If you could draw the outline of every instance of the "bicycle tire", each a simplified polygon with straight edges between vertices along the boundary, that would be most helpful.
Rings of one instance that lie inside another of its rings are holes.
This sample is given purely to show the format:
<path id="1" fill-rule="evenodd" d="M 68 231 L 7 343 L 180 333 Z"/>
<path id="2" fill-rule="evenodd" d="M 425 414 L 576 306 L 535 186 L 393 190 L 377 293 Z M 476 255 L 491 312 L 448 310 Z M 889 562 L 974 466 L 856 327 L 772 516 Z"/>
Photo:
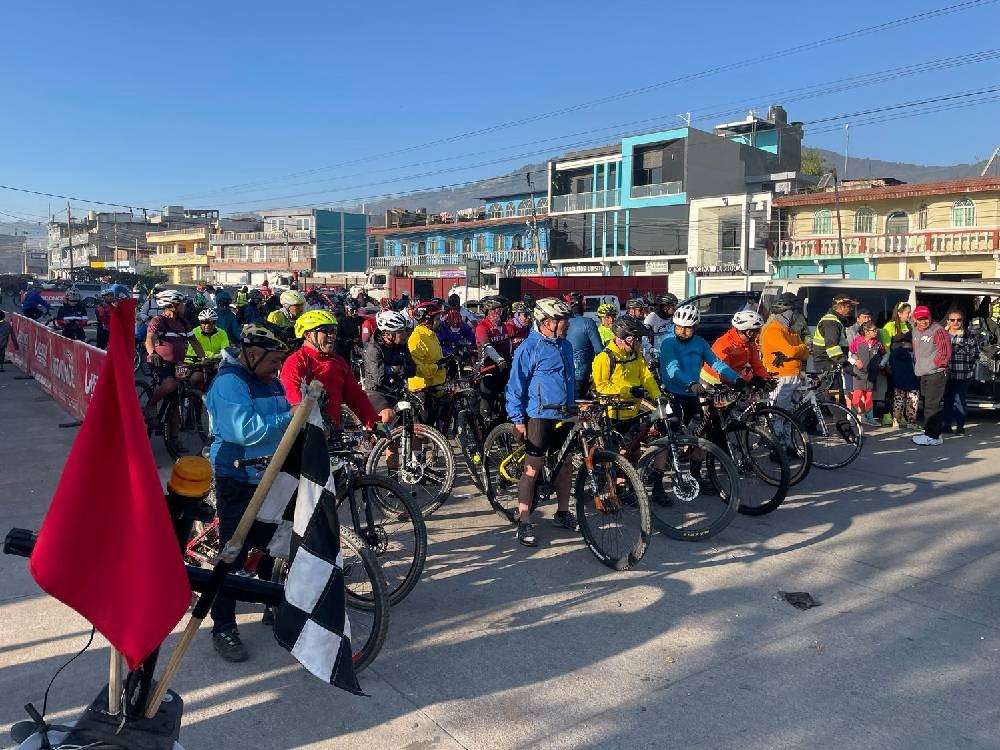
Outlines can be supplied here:
<path id="1" fill-rule="evenodd" d="M 794 411 L 793 415 L 809 436 L 814 447 L 813 466 L 823 470 L 831 470 L 841 468 L 850 464 L 859 456 L 863 448 L 865 435 L 863 427 L 857 416 L 844 406 L 831 402 L 820 402 L 819 407 L 824 420 L 821 426 L 811 403 L 801 403 Z M 833 453 L 834 449 L 843 445 L 852 446 L 845 453 L 846 459 Z"/>
<path id="2" fill-rule="evenodd" d="M 469 475 L 477 488 L 482 494 L 487 491 L 487 481 L 484 459 L 485 423 L 481 415 L 473 409 L 466 409 L 458 415 L 458 423 L 457 438 Z"/>
<path id="3" fill-rule="evenodd" d="M 770 431 L 753 425 L 736 424 L 727 429 L 727 443 L 740 476 L 740 499 L 738 513 L 754 516 L 769 514 L 779 507 L 787 495 L 790 474 L 787 456 L 779 450 L 780 444 Z M 772 467 L 777 467 L 777 472 L 772 471 Z M 754 490 L 760 488 L 759 493 Z"/>
<path id="4" fill-rule="evenodd" d="M 513 480 L 519 477 L 519 469 L 516 477 L 509 479 L 500 473 L 501 462 L 513 453 L 516 448 L 521 442 L 520 435 L 512 423 L 504 423 L 496 426 L 488 433 L 484 441 L 483 456 L 487 487 L 486 497 L 491 509 L 508 523 L 513 524 L 517 507 L 517 492 L 518 482 Z M 506 506 L 512 502 L 512 507 Z"/>
<path id="5" fill-rule="evenodd" d="M 348 491 L 364 493 L 357 507 L 361 513 L 361 525 L 365 524 L 364 510 L 366 496 L 371 502 L 376 529 L 354 529 L 354 533 L 366 542 L 378 560 L 385 578 L 387 595 L 392 606 L 398 604 L 411 592 L 421 577 L 426 562 L 427 542 L 426 525 L 417 505 L 404 487 L 385 476 L 357 476 Z M 351 526 L 349 503 L 343 500 L 340 506 L 348 511 L 346 523 L 341 510 L 341 527 Z"/>
<path id="6" fill-rule="evenodd" d="M 627 570 L 639 563 L 647 551 L 652 532 L 651 516 L 647 494 L 640 478 L 634 467 L 621 455 L 609 451 L 595 450 L 590 457 L 591 470 L 585 463 L 577 471 L 574 485 L 577 516 L 581 533 L 589 549 L 602 564 L 617 571 Z M 636 530 L 623 533 L 624 519 L 637 515 Z M 611 534 L 607 534 L 601 529 L 610 527 Z M 618 486 L 618 479 L 623 478 L 624 482 Z M 615 488 L 605 493 L 604 489 L 611 487 Z"/>
<path id="7" fill-rule="evenodd" d="M 398 468 L 390 469 L 386 462 L 386 451 L 391 444 L 399 442 L 404 426 L 400 425 L 392 429 L 389 436 L 378 439 L 366 461 L 366 473 L 371 474 L 382 474 L 398 482 L 412 492 L 424 518 L 429 517 L 446 501 L 454 485 L 456 469 L 455 456 L 447 440 L 438 430 L 423 424 L 414 424 L 414 438 L 431 443 L 435 451 L 435 461 L 433 465 L 414 464 L 412 456 L 399 456 L 400 463 L 405 462 L 407 469 L 413 471 L 412 476 Z M 442 466 L 436 465 L 443 462 Z"/>
<path id="8" fill-rule="evenodd" d="M 765 425 L 784 447 L 789 466 L 789 486 L 795 486 L 805 479 L 813 464 L 813 452 L 812 443 L 809 437 L 792 414 L 783 408 L 771 405 L 756 406 L 745 418 L 752 424 Z M 783 437 L 787 431 L 787 437 Z"/>
<path id="9" fill-rule="evenodd" d="M 651 519 L 654 529 L 668 537 L 680 541 L 701 541 L 716 535 L 728 526 L 736 515 L 740 500 L 740 491 L 738 469 L 723 449 L 707 440 L 689 435 L 676 435 L 655 440 L 636 463 L 637 472 L 650 498 Z M 669 477 L 671 488 L 664 493 L 672 501 L 668 504 L 654 501 L 651 489 L 657 481 L 661 483 Z M 685 484 L 678 483 L 669 453 L 671 440 L 676 444 Z M 690 462 L 696 450 L 702 453 L 702 465 L 706 475 L 695 478 L 690 476 Z M 668 452 L 664 472 L 660 473 L 655 469 L 654 462 L 664 452 Z M 696 479 L 697 486 L 691 483 L 689 479 Z"/>

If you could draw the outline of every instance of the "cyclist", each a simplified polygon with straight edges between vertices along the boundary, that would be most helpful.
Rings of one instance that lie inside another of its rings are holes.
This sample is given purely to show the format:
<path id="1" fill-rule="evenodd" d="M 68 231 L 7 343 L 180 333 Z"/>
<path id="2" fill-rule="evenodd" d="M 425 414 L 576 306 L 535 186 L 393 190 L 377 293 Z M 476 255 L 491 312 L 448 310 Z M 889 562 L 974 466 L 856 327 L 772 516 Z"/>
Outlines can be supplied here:
<path id="1" fill-rule="evenodd" d="M 204 358 L 205 354 L 200 342 L 192 337 L 192 330 L 181 316 L 186 300 L 183 294 L 175 290 L 163 290 L 156 295 L 155 300 L 160 309 L 160 314 L 151 319 L 148 325 L 145 346 L 152 369 L 159 382 L 146 407 L 145 417 L 148 423 L 156 424 L 156 408 L 160 400 L 176 389 L 176 365 L 183 362 L 189 342 L 197 357 Z M 167 432 L 175 441 L 178 427 L 179 414 L 177 409 L 171 409 Z M 177 452 L 184 452 L 180 446 Z"/>
<path id="2" fill-rule="evenodd" d="M 526 338 L 530 332 L 531 328 L 530 314 L 525 302 L 514 302 L 511 306 L 511 318 L 504 323 L 504 328 L 510 340 L 512 353 Z"/>
<path id="3" fill-rule="evenodd" d="M 356 342 L 360 342 L 362 319 L 358 316 L 359 306 L 357 300 L 347 298 L 344 303 L 344 313 L 337 317 L 338 327 L 337 331 L 336 352 L 350 364 L 353 357 L 353 349 Z"/>
<path id="4" fill-rule="evenodd" d="M 674 294 L 667 292 L 655 297 L 655 307 L 645 318 L 644 323 L 652 331 L 651 346 L 652 351 L 659 351 L 664 339 L 673 334 L 674 323 L 672 319 L 678 304 L 678 299 Z"/>
<path id="5" fill-rule="evenodd" d="M 280 294 L 279 300 L 281 307 L 271 312 L 267 317 L 267 322 L 291 334 L 296 320 L 302 313 L 306 303 L 304 295 L 296 290 L 286 290 Z"/>
<path id="6" fill-rule="evenodd" d="M 415 374 L 408 379 L 408 386 L 411 391 L 421 394 L 423 402 L 421 420 L 425 425 L 436 426 L 438 422 L 439 403 L 444 391 L 439 387 L 446 381 L 446 371 L 442 365 L 443 353 L 435 331 L 440 324 L 442 310 L 435 302 L 423 302 L 414 306 L 412 315 L 415 325 L 407 341 L 407 346 L 415 366 Z"/>
<path id="7" fill-rule="evenodd" d="M 772 377 L 777 379 L 777 386 L 772 395 L 772 401 L 777 406 L 790 411 L 793 407 L 793 399 L 802 383 L 802 370 L 809 356 L 808 348 L 794 328 L 797 317 L 801 309 L 801 302 L 795 294 L 786 292 L 779 295 L 771 302 L 769 319 L 761 330 L 760 343 L 763 363 Z"/>
<path id="8" fill-rule="evenodd" d="M 211 419 L 213 435 L 210 457 L 215 473 L 215 487 L 220 545 L 224 546 L 232 536 L 260 480 L 264 468 L 252 465 L 236 467 L 236 460 L 263 457 L 274 453 L 291 418 L 291 408 L 277 375 L 288 350 L 286 345 L 274 332 L 262 325 L 250 324 L 243 329 L 238 347 L 224 350 L 222 365 L 206 397 L 206 407 Z M 213 647 L 225 661 L 243 662 L 249 656 L 237 630 L 234 599 L 219 594 L 211 607 Z M 247 548 L 266 545 L 267 539 L 257 538 L 262 526 L 255 524 L 234 566 L 240 570 Z"/>
<path id="9" fill-rule="evenodd" d="M 198 316 L 199 327 L 193 330 L 192 342 L 197 341 L 201 344 L 205 359 L 221 359 L 222 351 L 230 346 L 232 342 L 228 334 L 217 326 L 218 312 L 214 309 L 208 308 L 201 311 Z M 206 377 L 205 373 L 197 370 L 190 373 L 188 380 L 191 386 L 199 391 L 205 391 Z M 188 360 L 197 360 L 193 345 L 189 343 L 186 354 Z"/>
<path id="10" fill-rule="evenodd" d="M 480 351 L 493 361 L 496 366 L 483 373 L 480 382 L 480 409 L 488 425 L 501 414 L 503 403 L 503 394 L 507 384 L 512 353 L 511 340 L 503 324 L 504 316 L 508 303 L 505 297 L 485 297 L 481 302 L 481 309 L 486 315 L 478 325 L 475 332 L 476 343 Z"/>
<path id="11" fill-rule="evenodd" d="M 41 296 L 41 284 L 36 282 L 31 290 L 24 299 L 21 306 L 21 310 L 23 315 L 33 320 L 38 320 L 45 313 L 49 313 L 51 310 L 50 304 Z"/>
<path id="12" fill-rule="evenodd" d="M 476 346 L 476 336 L 471 326 L 464 322 L 458 309 L 451 309 L 444 313 L 442 324 L 437 331 L 437 335 L 442 348 L 443 355 L 447 357 L 466 346 Z"/>
<path id="13" fill-rule="evenodd" d="M 603 303 L 597 307 L 597 313 L 600 324 L 597 329 L 603 345 L 607 346 L 608 342 L 615 338 L 612 327 L 617 316 L 617 309 L 612 303 Z"/>
<path id="14" fill-rule="evenodd" d="M 461 300 L 458 294 L 452 293 L 447 297 L 447 306 L 448 310 L 457 309 L 461 316 L 463 321 L 471 327 L 477 323 L 477 318 L 468 308 L 461 304 Z"/>
<path id="15" fill-rule="evenodd" d="M 249 298 L 249 292 L 248 288 L 245 284 L 236 292 L 235 301 L 235 306 L 238 314 L 241 310 L 248 302 Z"/>
<path id="16" fill-rule="evenodd" d="M 764 322 L 760 315 L 753 311 L 739 311 L 733 315 L 731 328 L 712 345 L 712 350 L 718 358 L 724 361 L 745 380 L 755 387 L 762 387 L 770 384 L 771 376 L 762 364 L 758 346 L 758 338 Z M 706 364 L 702 366 L 701 379 L 709 384 L 718 384 L 722 381 L 718 374 L 710 365 Z"/>
<path id="17" fill-rule="evenodd" d="M 84 329 L 89 319 L 85 306 L 81 302 L 82 296 L 76 288 L 70 288 L 65 295 L 65 302 L 57 311 L 55 315 L 57 325 L 61 330 L 62 335 L 67 338 L 85 342 L 86 338 Z"/>
<path id="18" fill-rule="evenodd" d="M 581 398 L 586 396 L 590 386 L 591 367 L 594 356 L 604 348 L 594 320 L 583 315 L 583 295 L 579 292 L 571 292 L 567 297 L 567 301 L 572 312 L 572 316 L 569 321 L 566 337 L 573 350 L 573 356 L 576 381 L 576 397 Z"/>
<path id="19" fill-rule="evenodd" d="M 523 546 L 534 547 L 538 544 L 530 516 L 537 478 L 544 466 L 546 454 L 561 447 L 570 432 L 571 424 L 561 422 L 564 413 L 552 406 L 568 408 L 574 406 L 576 379 L 572 347 L 565 338 L 572 313 L 568 303 L 556 298 L 543 298 L 536 303 L 533 313 L 537 326 L 515 352 L 509 381 L 506 390 L 506 406 L 509 418 L 525 442 L 525 461 L 518 487 L 517 539 Z M 556 525 L 573 530 L 577 529 L 577 520 L 569 508 L 573 461 L 566 460 L 554 481 L 558 504 L 554 519 Z"/>
<path id="20" fill-rule="evenodd" d="M 643 321 L 647 315 L 646 311 L 648 308 L 645 299 L 641 297 L 633 297 L 626 301 L 625 308 L 625 315 L 631 317 L 637 318 Z"/>
<path id="21" fill-rule="evenodd" d="M 384 309 L 376 317 L 377 333 L 365 346 L 363 376 L 365 389 L 372 404 L 384 424 L 389 424 L 394 416 L 394 405 L 406 398 L 406 379 L 416 376 L 416 365 L 406 345 L 408 325 L 406 316 L 399 312 Z"/>
<path id="22" fill-rule="evenodd" d="M 196 286 L 196 293 L 194 297 L 194 306 L 197 312 L 206 309 L 209 305 L 208 294 L 204 285 L 200 284 Z"/>
<path id="23" fill-rule="evenodd" d="M 261 312 L 261 307 L 264 301 L 263 294 L 257 289 L 253 289 L 248 292 L 247 297 L 247 302 L 240 310 L 240 321 L 241 325 L 255 324 L 264 322 L 264 317 Z"/>
<path id="24" fill-rule="evenodd" d="M 638 423 L 639 403 L 643 397 L 658 398 L 661 392 L 641 353 L 643 338 L 650 335 L 649 329 L 639 320 L 625 316 L 614 321 L 613 335 L 606 348 L 595 357 L 593 365 L 593 379 L 596 392 L 632 402 L 630 406 L 619 408 L 608 407 L 608 415 L 618 422 L 618 430 L 624 435 Z"/>
<path id="25" fill-rule="evenodd" d="M 241 327 L 238 321 L 237 316 L 232 309 L 232 298 L 229 292 L 220 289 L 216 295 L 216 302 L 217 324 L 220 329 L 226 333 L 230 342 L 234 343 L 239 340 Z"/>
<path id="26" fill-rule="evenodd" d="M 101 292 L 101 301 L 97 306 L 95 312 L 97 325 L 96 336 L 96 346 L 102 349 L 106 349 L 109 340 L 111 316 L 113 311 L 116 297 L 115 292 L 111 287 L 104 287 Z"/>

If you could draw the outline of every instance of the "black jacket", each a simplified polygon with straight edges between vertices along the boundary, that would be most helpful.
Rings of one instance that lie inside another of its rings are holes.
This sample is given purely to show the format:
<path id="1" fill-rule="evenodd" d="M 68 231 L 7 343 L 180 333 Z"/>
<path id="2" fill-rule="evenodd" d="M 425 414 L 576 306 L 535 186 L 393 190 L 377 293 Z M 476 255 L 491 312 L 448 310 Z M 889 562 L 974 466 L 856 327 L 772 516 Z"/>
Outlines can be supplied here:
<path id="1" fill-rule="evenodd" d="M 363 376 L 365 389 L 370 392 L 377 393 L 396 399 L 402 398 L 405 394 L 406 379 L 416 375 L 416 365 L 406 345 L 387 346 L 373 339 L 364 347 L 363 362 Z"/>

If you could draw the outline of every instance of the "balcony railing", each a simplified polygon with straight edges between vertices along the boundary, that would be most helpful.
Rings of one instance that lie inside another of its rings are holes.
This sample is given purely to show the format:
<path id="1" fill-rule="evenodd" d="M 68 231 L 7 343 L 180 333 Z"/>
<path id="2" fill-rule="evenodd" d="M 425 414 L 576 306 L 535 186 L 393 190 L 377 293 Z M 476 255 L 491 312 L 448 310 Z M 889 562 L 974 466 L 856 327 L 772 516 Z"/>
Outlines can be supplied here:
<path id="1" fill-rule="evenodd" d="M 189 265 L 207 265 L 208 261 L 207 251 L 203 247 L 190 252 L 162 253 L 155 253 L 150 256 L 150 264 L 154 266 Z"/>
<path id="2" fill-rule="evenodd" d="M 532 249 L 522 250 L 490 251 L 474 251 L 467 253 L 403 255 L 397 256 L 378 256 L 370 258 L 370 267 L 375 268 L 388 268 L 400 266 L 409 266 L 464 265 L 467 259 L 480 260 L 486 266 L 502 266 L 508 263 L 523 264 L 536 262 L 537 251 Z M 543 263 L 548 262 L 548 251 L 543 249 L 542 254 Z"/>
<path id="3" fill-rule="evenodd" d="M 211 243 L 216 244 L 234 244 L 263 242 L 282 243 L 286 240 L 286 232 L 282 231 L 240 232 L 228 231 L 211 235 Z M 312 240 L 312 233 L 308 230 L 287 230 L 287 238 L 288 242 L 308 242 Z"/>
<path id="4" fill-rule="evenodd" d="M 550 213 L 556 213 L 593 210 L 611 208 L 616 208 L 620 206 L 620 190 L 614 188 L 613 190 L 599 191 L 553 196 L 551 202 Z"/>
<path id="5" fill-rule="evenodd" d="M 282 251 L 254 252 L 235 254 L 223 254 L 212 259 L 212 264 L 235 265 L 253 263 L 266 263 L 280 264 L 289 262 L 289 255 L 292 263 L 309 263 L 312 259 L 312 250 L 300 251 L 295 249 L 287 255 Z"/>
<path id="6" fill-rule="evenodd" d="M 164 242 L 180 240 L 205 240 L 208 236 L 208 227 L 189 227 L 180 229 L 146 232 L 146 236 L 147 242 Z"/>
<path id="7" fill-rule="evenodd" d="M 1000 253 L 1000 228 L 979 229 L 947 230 L 926 230 L 918 232 L 901 234 L 863 235 L 847 235 L 843 237 L 844 254 L 871 257 L 903 255 L 951 255 Z M 839 255 L 839 239 L 835 236 L 783 239 L 778 244 L 778 259 L 797 258 L 812 258 L 820 256 Z"/>
<path id="8" fill-rule="evenodd" d="M 640 199 L 679 194 L 683 192 L 683 183 L 680 181 L 674 181 L 647 185 L 635 186 L 631 188 L 630 195 L 633 200 Z"/>

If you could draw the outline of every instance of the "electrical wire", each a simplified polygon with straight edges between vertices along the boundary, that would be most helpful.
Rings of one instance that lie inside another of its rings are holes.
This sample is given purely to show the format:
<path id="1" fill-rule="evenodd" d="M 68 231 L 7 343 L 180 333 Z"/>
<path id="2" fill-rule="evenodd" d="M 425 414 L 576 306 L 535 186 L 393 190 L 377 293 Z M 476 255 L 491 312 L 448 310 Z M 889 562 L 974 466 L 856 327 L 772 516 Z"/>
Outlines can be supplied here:
<path id="1" fill-rule="evenodd" d="M 132 210 L 141 210 L 146 211 L 150 209 L 138 206 L 133 206 L 96 200 L 92 200 L 40 191 L 19 187 L 4 185 L 0 185 L 0 189 L 4 189 L 24 193 L 46 197 L 63 199 L 83 203 L 116 207 L 125 208 Z"/>
<path id="2" fill-rule="evenodd" d="M 41 715 L 43 719 L 47 712 L 47 704 L 49 693 L 56 679 L 62 671 L 74 661 L 85 653 L 93 643 L 96 631 L 96 627 L 92 627 L 87 643 L 83 647 L 83 648 L 62 665 L 55 673 L 50 680 L 44 694 Z"/>

